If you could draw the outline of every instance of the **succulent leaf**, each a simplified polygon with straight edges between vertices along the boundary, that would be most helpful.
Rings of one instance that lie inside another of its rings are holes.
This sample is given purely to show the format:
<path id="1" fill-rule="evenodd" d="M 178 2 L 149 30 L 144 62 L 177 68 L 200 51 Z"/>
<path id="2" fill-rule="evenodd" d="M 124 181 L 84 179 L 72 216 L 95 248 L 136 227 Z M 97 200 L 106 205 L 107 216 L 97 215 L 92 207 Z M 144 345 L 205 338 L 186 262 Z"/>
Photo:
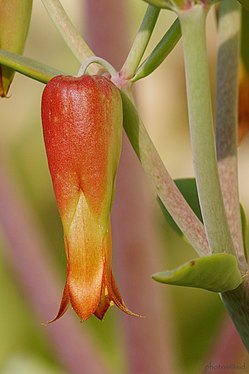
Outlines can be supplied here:
<path id="1" fill-rule="evenodd" d="M 237 288 L 241 284 L 243 279 L 239 270 L 235 256 L 225 253 L 221 253 L 217 254 L 214 254 L 192 260 L 184 264 L 173 270 L 169 271 L 160 272 L 153 275 L 153 279 L 159 282 L 168 284 L 200 288 L 216 292 L 226 292 Z"/>
<path id="2" fill-rule="evenodd" d="M 29 27 L 31 17 L 32 7 L 32 0 L 0 0 L 0 48 L 7 51 L 16 53 L 22 55 L 24 47 Z M 0 65 L 0 97 L 6 97 L 8 92 L 9 88 L 14 76 L 14 70 L 5 66 Z"/>

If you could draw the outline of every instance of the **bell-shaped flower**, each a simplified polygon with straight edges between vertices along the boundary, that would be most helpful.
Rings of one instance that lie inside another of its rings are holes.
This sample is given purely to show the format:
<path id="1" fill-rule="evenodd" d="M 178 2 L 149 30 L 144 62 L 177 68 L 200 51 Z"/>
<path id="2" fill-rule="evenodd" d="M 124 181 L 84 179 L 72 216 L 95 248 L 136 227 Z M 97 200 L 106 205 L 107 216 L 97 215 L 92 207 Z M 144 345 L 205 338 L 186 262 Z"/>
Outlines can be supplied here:
<path id="1" fill-rule="evenodd" d="M 58 76 L 52 79 L 45 88 L 42 98 L 42 117 L 43 129 L 46 151 L 55 194 L 63 226 L 67 261 L 67 273 L 66 282 L 60 308 L 55 320 L 64 314 L 69 303 L 81 319 L 85 320 L 94 313 L 101 320 L 110 305 L 115 304 L 126 313 L 132 314 L 124 304 L 114 280 L 111 267 L 112 249 L 110 215 L 115 185 L 115 178 L 121 151 L 122 133 L 122 102 L 119 90 L 111 81 L 102 76 L 95 76 L 83 75 L 82 77 Z"/>

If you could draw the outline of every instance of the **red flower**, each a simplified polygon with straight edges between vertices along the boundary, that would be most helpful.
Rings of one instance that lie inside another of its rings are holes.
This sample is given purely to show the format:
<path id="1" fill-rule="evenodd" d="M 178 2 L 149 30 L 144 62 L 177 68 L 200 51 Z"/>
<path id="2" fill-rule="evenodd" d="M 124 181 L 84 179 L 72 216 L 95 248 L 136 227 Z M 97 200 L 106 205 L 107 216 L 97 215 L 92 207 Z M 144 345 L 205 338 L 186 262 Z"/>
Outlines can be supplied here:
<path id="1" fill-rule="evenodd" d="M 50 81 L 45 88 L 42 99 L 42 117 L 44 137 L 49 167 L 53 183 L 54 190 L 63 226 L 67 259 L 67 278 L 59 311 L 54 320 L 62 316 L 70 302 L 74 310 L 82 320 L 86 320 L 91 314 L 95 314 L 101 320 L 109 307 L 114 302 L 122 311 L 134 315 L 125 306 L 113 278 L 111 266 L 112 249 L 110 219 L 110 214 L 114 192 L 115 178 L 121 151 L 122 127 L 122 103 L 119 91 L 106 77 L 84 75 L 81 77 L 57 76 Z"/>

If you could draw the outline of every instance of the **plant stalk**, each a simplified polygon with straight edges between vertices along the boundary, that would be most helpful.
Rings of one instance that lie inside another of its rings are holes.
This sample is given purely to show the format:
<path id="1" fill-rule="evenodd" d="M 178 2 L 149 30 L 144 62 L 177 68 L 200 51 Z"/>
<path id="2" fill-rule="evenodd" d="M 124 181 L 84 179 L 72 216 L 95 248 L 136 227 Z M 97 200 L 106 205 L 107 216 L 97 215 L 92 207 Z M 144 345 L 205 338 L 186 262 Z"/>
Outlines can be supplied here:
<path id="1" fill-rule="evenodd" d="M 178 42 L 181 37 L 181 33 L 180 24 L 178 19 L 176 19 L 157 45 L 146 59 L 139 67 L 136 72 L 135 76 L 131 80 L 133 83 L 147 76 L 153 72 L 164 60 L 170 53 Z"/>
<path id="2" fill-rule="evenodd" d="M 234 0 L 221 2 L 219 14 L 218 43 L 217 91 L 216 100 L 216 142 L 218 166 L 220 180 L 223 197 L 227 218 L 235 249 L 241 270 L 246 270 L 247 266 L 244 251 L 240 210 L 238 186 L 237 153 L 237 147 L 238 109 L 238 76 L 240 52 L 240 42 L 241 10 L 240 4 Z"/>
<path id="3" fill-rule="evenodd" d="M 66 43 L 80 63 L 81 64 L 85 59 L 89 57 L 94 56 L 94 54 L 91 50 L 87 44 L 82 38 L 80 34 L 71 21 L 61 4 L 59 0 L 42 0 L 44 6 L 47 10 L 48 14 Z M 97 74 L 99 70 L 99 66 L 96 64 L 94 64 L 89 67 L 89 72 L 92 74 Z"/>
<path id="4" fill-rule="evenodd" d="M 164 165 L 146 129 L 139 116 L 133 103 L 132 95 L 130 91 L 126 89 L 126 93 L 122 92 L 124 119 L 124 127 L 127 135 L 146 173 L 151 181 L 156 193 L 174 220 L 198 254 L 200 256 L 204 256 L 210 254 L 208 243 L 203 225 L 192 210 L 178 189 Z"/>
<path id="5" fill-rule="evenodd" d="M 132 46 L 125 62 L 121 70 L 120 74 L 125 79 L 129 79 L 133 77 L 138 67 L 143 56 L 150 39 L 156 23 L 160 10 L 159 8 L 149 5 L 148 6 L 144 18 L 136 36 Z"/>
<path id="6" fill-rule="evenodd" d="M 206 15 L 207 11 L 203 5 L 194 5 L 191 9 L 179 12 L 179 19 L 181 24 L 185 66 L 188 104 L 190 130 L 192 147 L 193 159 L 201 210 L 210 248 L 214 253 L 225 252 L 234 254 L 233 244 L 226 217 L 219 179 L 216 156 L 210 90 L 209 83 L 208 60 L 205 35 L 206 19 Z"/>
<path id="7" fill-rule="evenodd" d="M 226 292 L 221 295 L 222 300 L 232 319 L 248 352 L 249 352 L 249 280 L 247 275 L 243 283 L 235 290 Z"/>

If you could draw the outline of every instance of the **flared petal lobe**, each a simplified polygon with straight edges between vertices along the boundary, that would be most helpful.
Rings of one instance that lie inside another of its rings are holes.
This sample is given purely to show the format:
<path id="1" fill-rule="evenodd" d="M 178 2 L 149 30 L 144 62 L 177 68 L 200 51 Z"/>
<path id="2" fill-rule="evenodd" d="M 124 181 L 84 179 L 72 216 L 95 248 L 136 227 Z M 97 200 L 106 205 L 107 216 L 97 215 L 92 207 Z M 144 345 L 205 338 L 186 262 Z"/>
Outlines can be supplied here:
<path id="1" fill-rule="evenodd" d="M 67 278 L 60 309 L 55 320 L 64 313 L 69 302 L 82 320 L 86 320 L 91 314 L 95 314 L 98 318 L 102 319 L 109 306 L 114 303 L 126 312 L 130 313 L 123 303 L 112 276 L 111 265 L 111 241 L 110 214 L 114 190 L 115 178 L 121 150 L 122 128 L 122 103 L 119 91 L 106 77 L 85 75 L 79 78 L 60 76 L 53 78 L 45 88 L 42 99 L 42 118 L 45 146 L 55 194 L 62 221 L 64 231 L 67 260 Z"/>

